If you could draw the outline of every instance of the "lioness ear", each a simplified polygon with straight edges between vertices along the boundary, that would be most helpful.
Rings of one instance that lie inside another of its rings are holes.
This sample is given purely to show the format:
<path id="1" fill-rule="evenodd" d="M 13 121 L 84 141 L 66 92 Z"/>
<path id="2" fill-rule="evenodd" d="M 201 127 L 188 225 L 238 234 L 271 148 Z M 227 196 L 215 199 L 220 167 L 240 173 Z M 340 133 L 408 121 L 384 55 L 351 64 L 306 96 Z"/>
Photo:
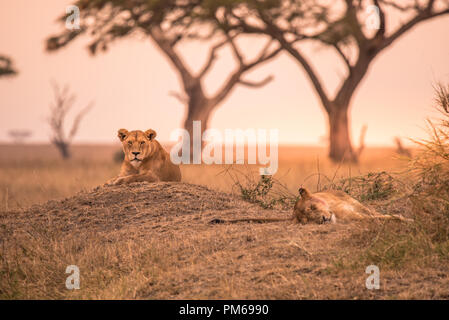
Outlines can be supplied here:
<path id="1" fill-rule="evenodd" d="M 305 198 L 310 195 L 308 190 L 305 188 L 300 187 L 298 191 L 300 196 L 303 198 Z"/>
<path id="2" fill-rule="evenodd" d="M 122 142 L 128 135 L 128 130 L 124 129 L 119 129 L 118 132 L 118 137 Z"/>
<path id="3" fill-rule="evenodd" d="M 156 136 L 156 131 L 152 130 L 154 129 L 150 129 L 146 131 L 145 130 L 145 134 L 150 141 L 154 139 Z"/>
<path id="4" fill-rule="evenodd" d="M 335 215 L 332 213 L 331 215 L 330 222 L 333 224 L 337 223 L 337 219 Z"/>

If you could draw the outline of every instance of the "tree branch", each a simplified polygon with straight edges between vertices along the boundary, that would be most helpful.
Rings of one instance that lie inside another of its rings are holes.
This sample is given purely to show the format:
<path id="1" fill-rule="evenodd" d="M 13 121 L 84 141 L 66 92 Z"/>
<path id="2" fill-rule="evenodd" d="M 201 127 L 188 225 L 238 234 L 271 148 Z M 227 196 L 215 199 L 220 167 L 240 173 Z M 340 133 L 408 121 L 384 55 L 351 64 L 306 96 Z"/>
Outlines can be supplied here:
<path id="1" fill-rule="evenodd" d="M 209 53 L 209 57 L 208 57 L 207 61 L 199 73 L 197 77 L 200 78 L 201 78 L 208 72 L 216 58 L 217 57 L 216 52 L 216 51 L 228 42 L 228 39 L 226 39 L 226 40 L 219 43 L 212 47 Z"/>
<path id="2" fill-rule="evenodd" d="M 86 107 L 79 112 L 75 118 L 71 129 L 68 138 L 68 142 L 71 142 L 74 137 L 78 131 L 79 125 L 82 119 L 88 112 L 93 106 L 93 102 L 90 102 Z"/>
<path id="3" fill-rule="evenodd" d="M 243 60 L 239 61 L 239 66 L 228 79 L 223 86 L 211 99 L 213 105 L 220 103 L 231 91 L 238 83 L 251 87 L 259 87 L 264 85 L 271 81 L 274 77 L 270 76 L 259 82 L 249 81 L 242 80 L 241 78 L 244 73 L 250 70 L 254 67 L 263 63 L 275 57 L 278 53 L 282 51 L 282 47 L 275 49 L 269 53 L 268 52 L 271 41 L 269 43 L 265 45 L 258 56 L 254 60 L 247 64 L 244 63 Z"/>
<path id="4" fill-rule="evenodd" d="M 226 32 L 226 36 L 228 40 L 228 41 L 231 46 L 233 53 L 238 62 L 240 66 L 244 65 L 244 62 L 243 57 L 234 41 L 234 40 L 237 36 L 238 35 L 231 36 L 227 33 Z"/>
<path id="5" fill-rule="evenodd" d="M 0 55 L 0 76 L 13 75 L 17 74 L 12 65 L 12 63 L 11 59 L 5 56 Z"/>
<path id="6" fill-rule="evenodd" d="M 158 46 L 169 58 L 173 65 L 179 72 L 183 80 L 184 85 L 191 83 L 194 79 L 191 73 L 185 65 L 179 55 L 171 45 L 171 41 L 164 36 L 164 33 L 160 26 L 155 26 L 150 29 L 149 33 L 152 38 Z"/>
<path id="7" fill-rule="evenodd" d="M 280 46 L 276 49 L 275 49 L 270 53 L 268 53 L 268 51 L 269 47 L 272 42 L 273 41 L 269 41 L 266 46 L 262 49 L 261 53 L 251 62 L 242 66 L 243 67 L 243 71 L 246 71 L 252 68 L 257 65 L 267 61 L 273 58 L 279 53 L 283 50 L 282 46 Z"/>
<path id="8" fill-rule="evenodd" d="M 407 11 L 413 9 L 418 9 L 418 8 L 415 2 L 415 5 L 403 6 L 400 5 L 395 2 L 386 0 L 380 0 L 378 1 L 388 6 L 389 6 L 396 9 L 400 11 Z"/>
<path id="9" fill-rule="evenodd" d="M 177 92 L 171 91 L 170 90 L 169 95 L 175 98 L 181 102 L 183 104 L 187 104 L 188 102 L 188 98 Z"/>
<path id="10" fill-rule="evenodd" d="M 383 41 L 379 49 L 379 51 L 387 47 L 393 43 L 397 39 L 411 29 L 420 22 L 431 19 L 438 16 L 449 14 L 449 8 L 433 13 L 431 11 L 433 3 L 434 1 L 430 0 L 428 5 L 425 9 L 420 11 L 417 15 L 412 18 L 407 22 L 400 27 Z"/>
<path id="11" fill-rule="evenodd" d="M 249 87 L 254 88 L 258 88 L 264 86 L 273 80 L 274 80 L 274 76 L 273 75 L 269 75 L 264 79 L 260 81 L 253 81 L 240 79 L 238 82 L 240 84 Z"/>
<path id="12" fill-rule="evenodd" d="M 302 66 L 306 72 L 316 91 L 326 111 L 330 112 L 330 101 L 327 94 L 324 89 L 318 76 L 312 66 L 302 54 L 299 50 L 290 45 L 289 41 L 286 41 L 284 37 L 279 37 L 278 40 L 283 48 L 289 52 Z"/>
<path id="13" fill-rule="evenodd" d="M 302 66 L 306 72 L 314 87 L 326 111 L 330 112 L 330 102 L 328 97 L 315 71 L 306 58 L 302 55 L 300 51 L 293 46 L 294 41 L 290 42 L 286 40 L 284 35 L 280 29 L 269 19 L 265 16 L 259 10 L 259 14 L 266 26 L 266 30 L 265 33 L 268 33 L 271 37 L 275 39 L 279 42 L 281 47 L 291 54 Z"/>
<path id="14" fill-rule="evenodd" d="M 349 59 L 344 53 L 338 44 L 334 44 L 333 46 L 338 53 L 344 61 L 347 67 L 349 72 L 351 71 L 352 67 L 351 63 L 350 63 Z"/>

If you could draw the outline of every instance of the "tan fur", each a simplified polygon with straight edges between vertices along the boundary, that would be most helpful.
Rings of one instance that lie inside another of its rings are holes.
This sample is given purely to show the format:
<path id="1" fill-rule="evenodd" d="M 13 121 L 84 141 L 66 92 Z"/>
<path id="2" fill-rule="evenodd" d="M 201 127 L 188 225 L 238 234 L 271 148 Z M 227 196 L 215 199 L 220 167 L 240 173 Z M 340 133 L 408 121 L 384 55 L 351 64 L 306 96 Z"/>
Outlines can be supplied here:
<path id="1" fill-rule="evenodd" d="M 413 221 L 398 215 L 384 215 L 379 213 L 372 209 L 367 208 L 355 199 L 342 191 L 331 190 L 326 192 L 310 193 L 306 188 L 300 188 L 299 191 L 300 198 L 295 204 L 292 217 L 288 218 L 248 218 L 229 220 L 214 219 L 210 223 L 225 223 L 254 222 L 263 223 L 270 222 L 287 221 L 291 220 L 302 224 L 313 223 L 321 224 L 324 223 L 348 222 L 367 219 L 397 219 L 403 221 Z"/>
<path id="2" fill-rule="evenodd" d="M 313 223 L 334 222 L 349 222 L 358 220 L 373 219 L 396 219 L 404 221 L 412 221 L 399 215 L 384 215 L 363 205 L 358 201 L 342 191 L 335 190 L 331 190 L 324 192 L 320 192 L 311 194 L 306 188 L 299 188 L 300 199 L 296 203 L 294 207 L 294 216 L 299 222 L 304 223 L 315 222 Z"/>
<path id="3" fill-rule="evenodd" d="M 139 130 L 131 131 L 121 128 L 118 132 L 118 138 L 122 141 L 124 156 L 124 160 L 122 164 L 119 176 L 106 183 L 115 185 L 125 183 L 138 182 L 145 181 L 149 182 L 166 181 L 181 181 L 181 173 L 179 167 L 171 162 L 169 154 L 163 148 L 157 140 L 155 140 L 156 134 L 154 130 L 150 129 L 144 132 Z"/>

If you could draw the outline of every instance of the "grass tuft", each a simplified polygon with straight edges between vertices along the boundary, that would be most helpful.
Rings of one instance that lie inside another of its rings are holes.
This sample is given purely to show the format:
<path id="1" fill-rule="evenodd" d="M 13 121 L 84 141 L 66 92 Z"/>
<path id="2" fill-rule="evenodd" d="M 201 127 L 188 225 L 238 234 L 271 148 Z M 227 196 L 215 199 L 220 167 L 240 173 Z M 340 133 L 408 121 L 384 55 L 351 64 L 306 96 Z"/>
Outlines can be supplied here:
<path id="1" fill-rule="evenodd" d="M 386 222 L 382 224 L 369 224 L 363 232 L 354 234 L 346 241 L 360 242 L 360 246 L 365 248 L 357 259 L 346 259 L 344 263 L 340 260 L 335 266 L 354 268 L 363 265 L 376 264 L 380 267 L 391 269 L 399 269 L 408 266 L 417 266 L 446 265 L 449 260 L 449 112 L 448 108 L 449 88 L 438 84 L 436 91 L 437 108 L 442 114 L 440 121 L 436 123 L 428 120 L 429 130 L 429 136 L 427 140 L 416 141 L 421 148 L 416 156 L 408 160 L 409 169 L 402 174 L 412 178 L 408 186 L 399 185 L 396 179 L 387 173 L 372 174 L 362 177 L 343 180 L 336 186 L 362 200 L 370 201 L 381 211 L 391 211 L 393 202 L 398 202 L 402 213 L 414 219 L 414 223 L 408 224 L 393 222 Z M 390 197 L 397 192 L 406 195 L 388 202 L 380 202 Z"/>
<path id="2" fill-rule="evenodd" d="M 249 170 L 245 173 L 234 168 L 230 167 L 224 171 L 231 179 L 237 188 L 242 199 L 251 203 L 257 204 L 265 209 L 273 209 L 277 207 L 284 209 L 288 209 L 292 208 L 298 198 L 290 192 L 286 186 L 272 176 L 262 175 L 257 175 Z"/>

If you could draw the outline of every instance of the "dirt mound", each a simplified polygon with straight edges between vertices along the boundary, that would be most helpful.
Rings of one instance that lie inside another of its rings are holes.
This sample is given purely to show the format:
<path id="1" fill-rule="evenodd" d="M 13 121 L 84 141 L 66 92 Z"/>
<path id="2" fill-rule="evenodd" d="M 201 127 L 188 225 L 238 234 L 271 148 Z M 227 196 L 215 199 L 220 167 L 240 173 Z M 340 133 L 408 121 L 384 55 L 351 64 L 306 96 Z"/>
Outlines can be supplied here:
<path id="1" fill-rule="evenodd" d="M 243 201 L 232 195 L 211 190 L 206 187 L 184 183 L 172 183 L 168 182 L 152 183 L 141 182 L 128 185 L 98 187 L 88 192 L 82 192 L 72 197 L 57 201 L 50 201 L 42 205 L 35 205 L 28 209 L 6 215 L 15 217 L 8 224 L 36 224 L 43 222 L 50 223 L 52 227 L 64 232 L 72 232 L 76 230 L 87 230 L 104 233 L 119 230 L 125 228 L 135 228 L 144 229 L 158 223 L 180 223 L 185 227 L 200 223 L 206 223 L 213 218 L 219 218 L 273 215 L 273 211 L 268 211 Z"/>
<path id="2" fill-rule="evenodd" d="M 360 256 L 366 246 L 372 243 L 365 238 L 376 238 L 376 233 L 367 233 L 362 226 L 344 225 L 299 225 L 287 221 L 262 224 L 251 223 L 211 225 L 210 221 L 217 218 L 268 217 L 289 217 L 290 211 L 265 210 L 231 195 L 210 190 L 206 187 L 182 183 L 137 183 L 132 185 L 100 187 L 60 201 L 52 201 L 20 211 L 0 213 L 0 298 L 7 299 L 81 299 L 252 299 L 379 298 L 447 298 L 448 279 L 445 266 L 413 273 L 382 270 L 382 290 L 366 290 L 366 264 L 347 267 L 342 261 Z M 68 265 L 78 265 L 81 276 L 81 289 L 69 291 L 65 286 Z"/>

